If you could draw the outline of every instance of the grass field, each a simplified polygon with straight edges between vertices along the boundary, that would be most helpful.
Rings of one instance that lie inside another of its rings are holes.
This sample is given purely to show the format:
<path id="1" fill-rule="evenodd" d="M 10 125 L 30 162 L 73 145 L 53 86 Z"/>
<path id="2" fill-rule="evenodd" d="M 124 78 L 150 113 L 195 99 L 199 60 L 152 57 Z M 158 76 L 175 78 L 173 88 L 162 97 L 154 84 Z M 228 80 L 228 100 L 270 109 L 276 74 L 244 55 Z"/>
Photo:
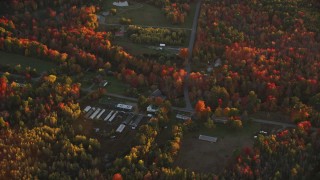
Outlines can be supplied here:
<path id="1" fill-rule="evenodd" d="M 149 47 L 144 45 L 133 43 L 128 40 L 124 37 L 122 39 L 118 38 L 115 42 L 114 40 L 114 44 L 122 47 L 128 52 L 133 55 L 153 54 L 158 52 L 157 50 L 149 48 Z"/>
<path id="2" fill-rule="evenodd" d="M 120 80 L 113 76 L 105 76 L 104 75 L 103 80 L 105 80 L 111 83 L 110 84 L 106 86 L 107 92 L 112 93 L 120 94 L 124 94 L 128 88 L 129 86 Z M 94 81 L 93 81 L 98 74 L 94 72 L 86 72 L 84 76 L 79 80 L 82 86 L 82 88 L 88 88 L 92 86 L 93 85 L 92 89 L 96 89 L 101 86 L 99 84 L 95 84 Z"/>
<path id="3" fill-rule="evenodd" d="M 115 77 L 111 76 L 109 76 L 104 79 L 111 83 L 109 84 L 111 85 L 107 86 L 107 92 L 112 93 L 121 94 L 125 94 L 126 90 L 128 89 L 129 85 L 128 85 L 123 82 L 119 80 Z"/>
<path id="4" fill-rule="evenodd" d="M 160 27 L 166 28 L 170 27 L 177 28 L 184 28 L 191 29 L 196 8 L 196 4 L 192 3 L 190 7 L 190 11 L 186 19 L 184 24 L 177 25 L 173 25 L 170 21 L 166 19 L 164 12 L 160 8 L 144 3 L 131 2 L 130 7 L 116 7 L 112 5 L 113 1 L 106 1 L 103 7 L 103 11 L 108 11 L 112 8 L 117 8 L 117 14 L 113 16 L 114 15 L 108 15 L 106 18 L 106 24 L 119 24 L 119 19 L 123 17 L 132 19 L 132 24 L 142 26 L 148 26 L 162 28 Z M 151 48 L 151 46 L 133 43 L 126 37 L 116 37 L 113 43 L 122 47 L 128 52 L 133 55 L 154 54 L 159 53 L 159 50 Z M 188 34 L 185 43 L 180 47 L 187 47 L 189 44 L 189 40 L 191 32 L 192 31 L 188 31 Z M 177 52 L 171 49 L 166 49 L 160 53 L 171 54 L 176 54 Z"/>
<path id="5" fill-rule="evenodd" d="M 57 67 L 55 64 L 44 60 L 28 57 L 23 56 L 14 54 L 7 53 L 2 51 L 0 51 L 0 62 L 1 64 L 14 66 L 19 64 L 23 67 L 27 67 L 29 66 L 36 69 L 38 73 L 49 70 L 53 68 Z"/>
<path id="6" fill-rule="evenodd" d="M 177 51 L 170 49 L 164 49 L 162 50 L 156 49 L 156 46 L 151 46 L 134 43 L 129 41 L 129 39 L 125 37 L 121 37 L 123 38 L 117 38 L 114 42 L 114 44 L 119 46 L 123 47 L 125 51 L 131 53 L 129 54 L 135 55 L 152 54 L 163 53 L 169 55 L 173 55 L 178 53 Z"/>
<path id="7" fill-rule="evenodd" d="M 113 1 L 107 0 L 109 1 L 105 1 L 105 3 L 103 7 L 104 11 L 108 11 L 112 8 L 116 8 L 118 13 L 114 16 L 110 15 L 106 17 L 107 21 L 106 19 L 107 24 L 117 24 L 119 23 L 119 19 L 123 17 L 132 19 L 133 24 L 138 25 L 153 26 L 174 27 L 187 28 L 191 28 L 195 11 L 196 4 L 192 3 L 190 7 L 190 11 L 186 19 L 184 24 L 178 25 L 174 25 L 169 22 L 166 18 L 165 15 L 161 9 L 157 7 L 144 3 L 139 3 L 131 1 L 131 4 L 127 7 L 116 7 L 112 5 Z"/>
<path id="8" fill-rule="evenodd" d="M 181 149 L 175 162 L 175 165 L 180 167 L 189 169 L 193 171 L 200 172 L 212 172 L 218 174 L 223 170 L 228 161 L 232 156 L 234 151 L 241 148 L 246 147 L 251 147 L 253 142 L 253 134 L 261 129 L 259 124 L 251 124 L 243 128 L 243 129 L 236 131 L 228 129 L 225 125 L 217 125 L 216 129 L 210 130 L 203 128 L 201 128 L 198 132 L 188 133 L 185 134 L 183 139 Z M 199 140 L 198 137 L 200 134 L 218 137 L 218 142 L 214 143 Z"/>

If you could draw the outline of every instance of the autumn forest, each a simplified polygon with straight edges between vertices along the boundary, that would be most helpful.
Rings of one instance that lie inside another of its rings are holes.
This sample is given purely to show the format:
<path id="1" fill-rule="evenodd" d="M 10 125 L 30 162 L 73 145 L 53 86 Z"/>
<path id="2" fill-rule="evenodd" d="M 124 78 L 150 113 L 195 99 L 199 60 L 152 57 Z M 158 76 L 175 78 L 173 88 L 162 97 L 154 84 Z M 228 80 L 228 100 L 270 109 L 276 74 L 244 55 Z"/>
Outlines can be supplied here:
<path id="1" fill-rule="evenodd" d="M 147 180 L 156 179 L 320 179 L 320 2 L 316 0 L 130 0 L 90 0 L 9 0 L 0 2 L 0 179 L 143 179 Z"/>

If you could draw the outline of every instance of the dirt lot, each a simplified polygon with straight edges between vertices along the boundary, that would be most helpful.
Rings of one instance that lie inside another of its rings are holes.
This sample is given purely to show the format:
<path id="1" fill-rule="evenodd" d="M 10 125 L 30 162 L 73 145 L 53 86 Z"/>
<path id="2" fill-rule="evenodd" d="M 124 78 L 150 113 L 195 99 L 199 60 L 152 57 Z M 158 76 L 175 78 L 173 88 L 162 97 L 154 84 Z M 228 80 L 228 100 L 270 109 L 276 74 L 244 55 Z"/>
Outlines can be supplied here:
<path id="1" fill-rule="evenodd" d="M 97 153 L 103 157 L 107 154 L 112 157 L 116 157 L 121 156 L 129 151 L 135 143 L 135 137 L 139 127 L 143 124 L 147 123 L 147 117 L 144 117 L 135 131 L 131 126 L 127 125 L 126 126 L 122 133 L 115 132 L 119 125 L 124 122 L 124 120 L 128 117 L 130 113 L 122 112 L 110 106 L 94 103 L 98 105 L 94 107 L 99 108 L 107 110 L 101 115 L 99 119 L 92 119 L 85 117 L 87 113 L 83 113 L 83 116 L 73 123 L 74 129 L 76 130 L 76 134 L 81 134 L 85 135 L 89 138 L 94 138 L 98 139 L 101 144 L 101 149 Z M 112 122 L 104 121 L 104 118 L 108 115 L 110 111 L 119 111 Z M 136 114 L 133 119 L 138 118 Z M 84 109 L 85 105 L 81 108 Z M 79 130 L 79 125 L 81 127 Z M 96 132 L 97 128 L 99 130 Z"/>
<path id="2" fill-rule="evenodd" d="M 259 129 L 259 126 L 254 126 L 249 128 L 244 129 L 238 132 L 228 132 L 227 129 L 219 127 L 216 129 L 210 131 L 214 131 L 211 133 L 201 131 L 196 133 L 188 134 L 185 135 L 182 141 L 182 144 L 180 152 L 176 160 L 175 165 L 184 168 L 197 172 L 210 172 L 218 174 L 223 170 L 228 161 L 232 156 L 234 150 L 238 149 L 242 149 L 244 147 L 251 147 L 253 143 L 253 133 Z M 210 135 L 218 137 L 218 142 L 214 143 L 199 140 L 198 138 L 199 134 Z"/>

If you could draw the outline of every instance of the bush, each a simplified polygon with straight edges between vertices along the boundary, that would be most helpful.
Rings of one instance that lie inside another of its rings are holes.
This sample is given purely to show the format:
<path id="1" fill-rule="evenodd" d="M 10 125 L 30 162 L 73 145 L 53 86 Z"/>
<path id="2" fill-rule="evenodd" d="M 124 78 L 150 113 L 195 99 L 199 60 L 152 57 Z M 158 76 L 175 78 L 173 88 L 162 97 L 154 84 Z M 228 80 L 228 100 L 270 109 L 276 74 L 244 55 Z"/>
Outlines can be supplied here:
<path id="1" fill-rule="evenodd" d="M 111 9 L 109 10 L 111 11 L 109 11 L 111 15 L 116 15 L 117 11 L 117 9 L 113 8 Z"/>
<path id="2" fill-rule="evenodd" d="M 120 24 L 124 25 L 128 25 L 132 24 L 132 20 L 131 19 L 122 17 L 119 21 Z"/>

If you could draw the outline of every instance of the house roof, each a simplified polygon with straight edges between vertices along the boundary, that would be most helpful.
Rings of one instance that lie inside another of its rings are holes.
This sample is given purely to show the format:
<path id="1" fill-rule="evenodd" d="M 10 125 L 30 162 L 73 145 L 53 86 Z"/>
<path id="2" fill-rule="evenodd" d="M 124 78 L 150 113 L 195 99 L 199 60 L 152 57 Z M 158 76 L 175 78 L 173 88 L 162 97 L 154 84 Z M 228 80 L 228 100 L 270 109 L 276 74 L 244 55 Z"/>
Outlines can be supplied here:
<path id="1" fill-rule="evenodd" d="M 166 96 L 162 94 L 161 90 L 157 89 L 155 91 L 151 93 L 150 97 L 160 97 L 164 99 L 166 99 Z"/>

